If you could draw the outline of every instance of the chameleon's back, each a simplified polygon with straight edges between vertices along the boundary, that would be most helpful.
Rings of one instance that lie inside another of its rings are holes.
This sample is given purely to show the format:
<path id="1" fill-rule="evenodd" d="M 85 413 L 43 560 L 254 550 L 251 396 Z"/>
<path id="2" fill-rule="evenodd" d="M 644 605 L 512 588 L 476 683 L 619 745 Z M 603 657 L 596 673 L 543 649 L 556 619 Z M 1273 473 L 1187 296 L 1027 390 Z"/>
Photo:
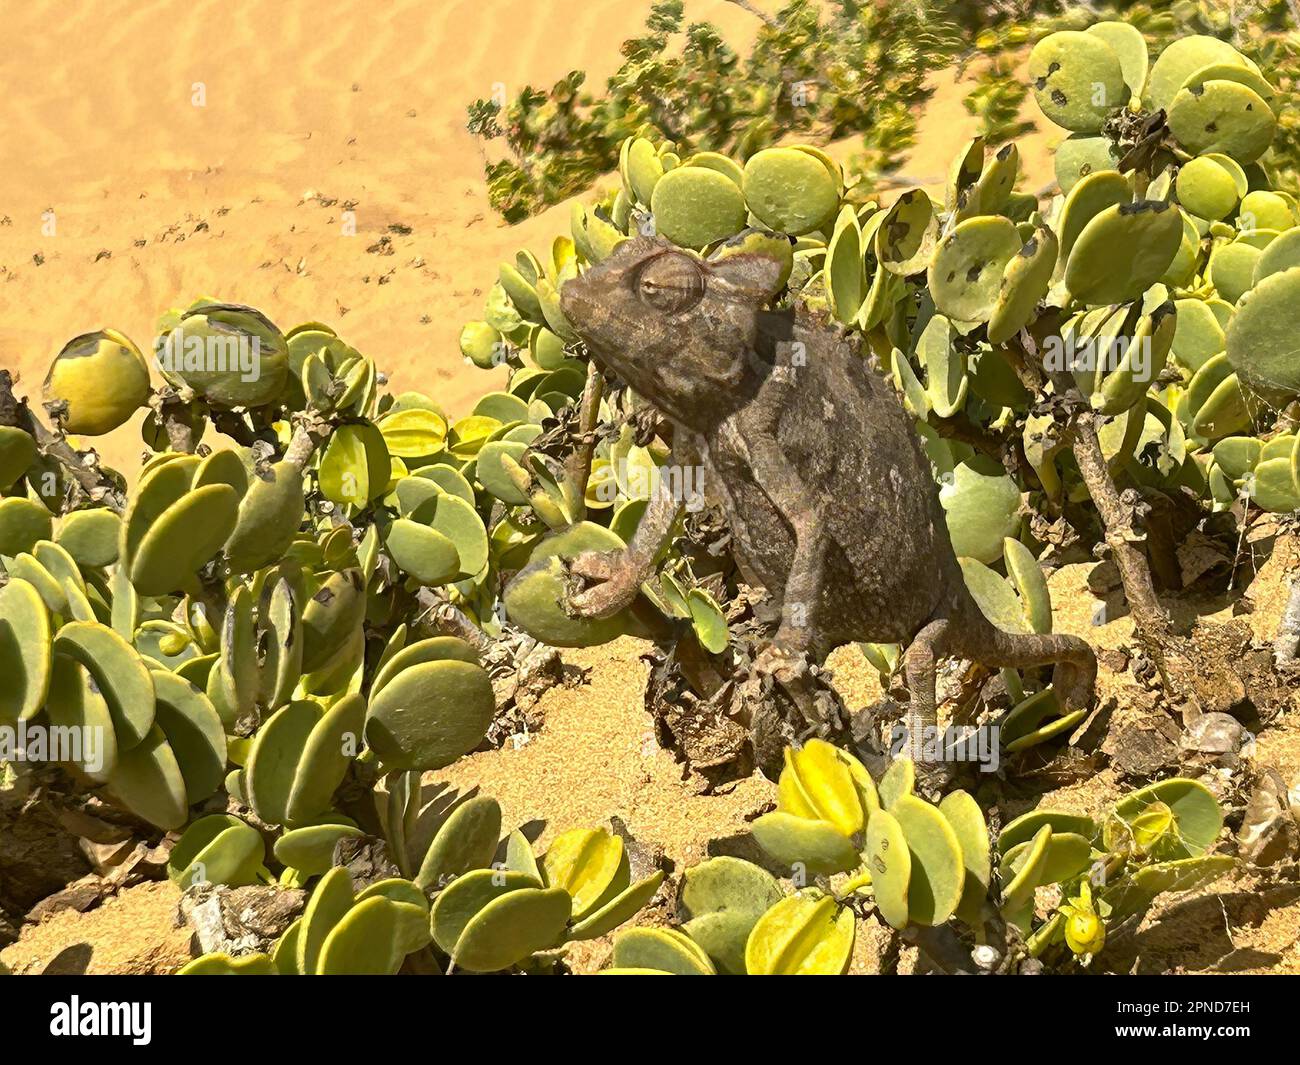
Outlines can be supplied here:
<path id="1" fill-rule="evenodd" d="M 891 386 L 866 364 L 852 343 L 832 325 L 772 313 L 763 317 L 760 355 L 775 364 L 755 399 L 735 416 L 741 433 L 752 442 L 760 432 L 775 433 L 776 453 L 785 456 L 801 482 L 806 505 L 827 541 L 818 624 L 833 645 L 854 640 L 904 642 L 964 589 L 929 464 L 912 421 Z M 770 590 L 786 586 L 794 535 L 761 489 L 741 493 L 734 501 L 749 532 L 751 563 Z"/>

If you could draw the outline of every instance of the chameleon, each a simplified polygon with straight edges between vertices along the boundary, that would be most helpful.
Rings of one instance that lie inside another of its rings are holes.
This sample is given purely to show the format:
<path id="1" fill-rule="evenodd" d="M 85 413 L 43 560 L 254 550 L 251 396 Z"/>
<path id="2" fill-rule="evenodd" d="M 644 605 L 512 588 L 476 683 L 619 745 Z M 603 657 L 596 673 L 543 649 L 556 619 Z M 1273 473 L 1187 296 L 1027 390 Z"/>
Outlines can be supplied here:
<path id="1" fill-rule="evenodd" d="M 1091 705 L 1097 667 L 1093 650 L 1077 635 L 1012 633 L 987 620 L 964 583 L 922 441 L 894 388 L 862 356 L 860 338 L 805 309 L 775 309 L 770 305 L 785 284 L 781 258 L 752 245 L 704 259 L 657 237 L 640 236 L 621 243 L 605 260 L 563 284 L 560 308 L 592 358 L 649 403 L 672 426 L 672 462 L 699 459 L 706 493 L 720 504 L 731 530 L 740 575 L 769 595 L 776 628 L 752 667 L 757 674 L 770 676 L 806 713 L 809 667 L 848 641 L 904 644 L 904 672 L 909 690 L 907 753 L 921 762 L 924 736 L 936 725 L 935 666 L 943 656 L 957 656 L 991 667 L 1054 666 L 1053 685 L 1067 711 Z M 568 607 L 579 616 L 605 617 L 627 607 L 653 572 L 657 552 L 672 526 L 681 502 L 661 495 L 652 500 L 636 532 L 622 551 L 584 553 L 572 563 L 581 587 Z"/>

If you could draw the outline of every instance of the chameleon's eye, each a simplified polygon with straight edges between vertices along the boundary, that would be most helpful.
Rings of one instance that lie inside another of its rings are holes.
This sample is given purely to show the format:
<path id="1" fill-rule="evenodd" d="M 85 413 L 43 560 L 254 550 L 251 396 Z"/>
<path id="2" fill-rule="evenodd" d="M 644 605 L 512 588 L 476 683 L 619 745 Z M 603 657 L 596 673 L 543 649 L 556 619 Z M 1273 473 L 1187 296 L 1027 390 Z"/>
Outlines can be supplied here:
<path id="1" fill-rule="evenodd" d="M 702 299 L 705 289 L 705 279 L 701 268 L 691 257 L 681 254 L 669 254 L 657 257 L 644 266 L 637 279 L 637 293 L 643 301 L 658 311 L 669 314 L 679 314 L 691 308 Z"/>

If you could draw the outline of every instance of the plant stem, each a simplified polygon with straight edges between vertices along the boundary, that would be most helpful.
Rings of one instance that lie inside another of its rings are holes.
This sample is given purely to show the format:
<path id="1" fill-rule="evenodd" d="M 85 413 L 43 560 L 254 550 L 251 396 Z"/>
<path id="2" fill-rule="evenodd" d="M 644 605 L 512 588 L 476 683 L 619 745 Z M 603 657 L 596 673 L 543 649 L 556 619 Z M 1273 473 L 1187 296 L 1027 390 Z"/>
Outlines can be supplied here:
<path id="1" fill-rule="evenodd" d="M 332 429 L 331 423 L 314 410 L 309 410 L 294 417 L 294 432 L 284 455 L 284 461 L 289 462 L 301 473 L 305 470 L 315 451 L 329 436 Z"/>
<path id="2" fill-rule="evenodd" d="M 941 418 L 934 414 L 928 421 L 941 437 L 970 445 L 982 453 L 1001 463 L 1013 477 L 1023 480 L 1032 488 L 1040 487 L 1037 474 L 1026 458 L 1020 436 L 999 433 L 975 423 L 963 412 L 947 418 Z"/>
<path id="3" fill-rule="evenodd" d="M 193 454 L 197 446 L 191 406 L 192 396 L 184 396 L 169 386 L 155 392 L 149 403 L 166 435 L 170 449 L 183 454 Z"/>
<path id="4" fill-rule="evenodd" d="M 471 645 L 481 657 L 491 649 L 492 641 L 477 625 L 458 608 L 430 588 L 421 588 L 416 595 L 416 600 L 433 628 L 442 634 L 458 637 Z"/>
<path id="5" fill-rule="evenodd" d="M 1103 523 L 1106 542 L 1116 562 L 1139 637 L 1143 642 L 1159 644 L 1169 637 L 1169 618 L 1157 600 L 1147 558 L 1137 545 L 1143 538 L 1134 517 L 1134 507 L 1124 499 L 1111 476 L 1101 449 L 1096 426 L 1096 415 L 1088 412 L 1079 415 L 1074 427 L 1073 449 L 1079 468 Z"/>
<path id="6" fill-rule="evenodd" d="M 1102 523 L 1105 541 L 1116 564 L 1134 624 L 1135 636 L 1158 671 L 1167 694 L 1180 698 L 1191 694 L 1185 683 L 1171 684 L 1170 653 L 1172 634 L 1170 620 L 1157 598 L 1147 557 L 1139 545 L 1145 540 L 1137 518 L 1137 499 L 1129 500 L 1120 491 L 1112 477 L 1100 444 L 1097 426 L 1099 416 L 1078 398 L 1078 410 L 1071 415 L 1069 433 L 1076 462 Z M 1078 392 L 1070 373 L 1059 371 L 1049 374 L 1057 395 L 1063 399 Z M 1019 337 L 1031 363 L 1041 366 L 1034 337 L 1023 329 Z"/>
<path id="7" fill-rule="evenodd" d="M 734 4 L 762 21 L 769 27 L 774 29 L 779 28 L 779 23 L 777 19 L 758 8 L 748 0 L 729 0 Z"/>
<path id="8" fill-rule="evenodd" d="M 40 452 L 58 462 L 90 500 L 120 514 L 126 510 L 126 496 L 113 480 L 105 474 L 99 463 L 98 454 L 92 450 L 81 452 L 72 448 L 63 435 L 48 428 L 34 414 L 25 400 L 19 400 L 14 396 L 12 375 L 9 370 L 0 370 L 0 424 L 22 429 L 33 437 Z"/>
<path id="9" fill-rule="evenodd" d="M 589 479 L 599 417 L 600 403 L 604 388 L 604 376 L 598 365 L 593 360 L 588 363 L 587 377 L 579 410 L 578 439 L 565 464 L 565 479 L 573 501 L 574 520 L 581 520 L 585 515 L 585 497 Z"/>

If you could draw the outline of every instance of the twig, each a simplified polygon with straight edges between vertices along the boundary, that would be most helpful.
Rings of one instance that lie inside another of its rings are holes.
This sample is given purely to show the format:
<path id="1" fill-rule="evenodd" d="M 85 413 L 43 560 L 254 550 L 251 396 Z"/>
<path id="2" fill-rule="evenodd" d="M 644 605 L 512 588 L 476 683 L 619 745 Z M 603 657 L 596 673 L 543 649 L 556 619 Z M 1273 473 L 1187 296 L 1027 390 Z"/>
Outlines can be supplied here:
<path id="1" fill-rule="evenodd" d="M 315 410 L 309 410 L 294 416 L 294 432 L 284 455 L 284 461 L 289 462 L 300 472 L 305 470 L 314 453 L 328 438 L 332 430 L 332 424 Z"/>
<path id="2" fill-rule="evenodd" d="M 1111 476 L 1101 449 L 1094 414 L 1086 412 L 1078 415 L 1074 430 L 1073 450 L 1081 473 L 1102 520 L 1106 542 L 1113 554 L 1140 637 L 1162 644 L 1170 634 L 1169 619 L 1157 599 L 1147 559 L 1137 545 L 1143 538 L 1134 518 L 1134 506 L 1125 501 Z"/>
<path id="3" fill-rule="evenodd" d="M 193 393 L 185 394 L 170 386 L 166 386 L 154 393 L 148 402 L 167 437 L 169 448 L 173 451 L 184 454 L 192 454 L 197 446 L 197 436 L 194 425 L 192 404 Z"/>
<path id="4" fill-rule="evenodd" d="M 758 8 L 747 0 L 731 0 L 729 1 L 756 17 L 760 19 L 770 28 L 775 29 L 779 28 L 780 24 L 777 19 Z"/>
<path id="5" fill-rule="evenodd" d="M 126 497 L 119 485 L 105 473 L 94 450 L 82 452 L 73 449 L 62 435 L 48 428 L 33 413 L 25 400 L 19 400 L 14 396 L 12 375 L 9 370 L 0 370 L 0 424 L 22 429 L 33 437 L 40 452 L 58 462 L 88 499 L 120 514 L 126 510 Z"/>
<path id="6" fill-rule="evenodd" d="M 936 415 L 930 418 L 930 424 L 942 437 L 966 444 L 1001 463 L 1011 475 L 1027 482 L 1031 488 L 1041 487 L 1038 476 L 1024 454 L 1023 442 L 1020 437 L 997 433 L 980 426 L 962 412 L 951 417 L 941 418 Z"/>
<path id="7" fill-rule="evenodd" d="M 588 364 L 588 372 L 579 410 L 578 441 L 565 462 L 565 479 L 572 496 L 575 519 L 582 515 L 596 439 L 600 405 L 604 387 L 603 373 L 593 359 Z"/>
<path id="8" fill-rule="evenodd" d="M 470 644 L 481 657 L 492 648 L 492 641 L 483 630 L 454 605 L 441 598 L 433 589 L 421 588 L 416 595 L 417 602 L 422 609 L 422 617 L 427 618 L 432 627 L 443 634 L 457 637 Z"/>
<path id="9" fill-rule="evenodd" d="M 1098 415 L 1080 402 L 1078 411 L 1070 417 L 1070 432 L 1074 456 L 1091 498 L 1101 519 L 1106 543 L 1116 564 L 1134 624 L 1135 636 L 1157 668 L 1167 694 L 1177 699 L 1191 694 L 1183 683 L 1171 683 L 1170 656 L 1172 633 L 1170 620 L 1156 596 L 1148 559 L 1139 546 L 1143 538 L 1137 519 L 1137 501 L 1125 499 L 1112 477 L 1100 444 L 1097 426 Z M 1077 391 L 1072 375 L 1055 371 L 1050 377 L 1058 395 L 1063 399 Z M 1030 363 L 1042 363 L 1034 357 L 1038 348 L 1033 337 L 1023 329 L 1019 338 Z"/>

